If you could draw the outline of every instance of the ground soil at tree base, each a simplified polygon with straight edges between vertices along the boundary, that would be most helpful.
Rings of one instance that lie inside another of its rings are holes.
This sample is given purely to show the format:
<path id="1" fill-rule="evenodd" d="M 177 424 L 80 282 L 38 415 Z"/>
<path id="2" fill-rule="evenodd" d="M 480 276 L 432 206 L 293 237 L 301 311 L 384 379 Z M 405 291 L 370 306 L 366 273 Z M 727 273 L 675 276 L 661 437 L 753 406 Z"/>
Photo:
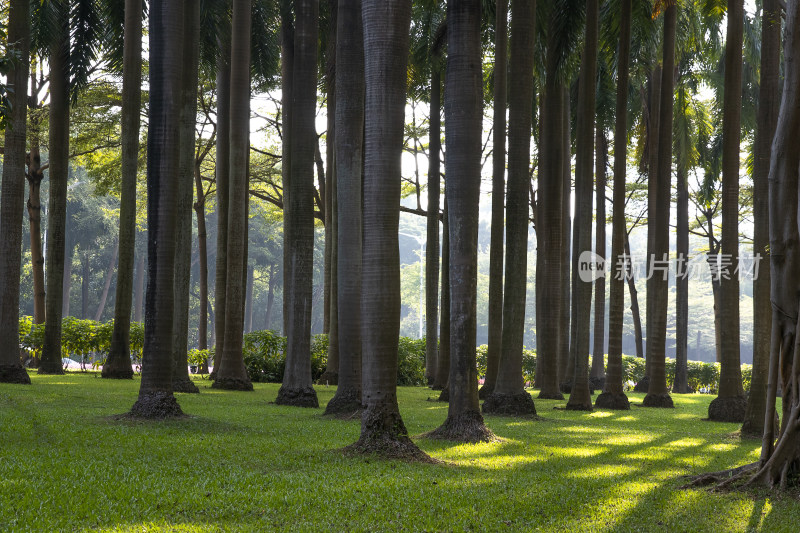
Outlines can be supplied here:
<path id="1" fill-rule="evenodd" d="M 280 405 L 292 406 L 299 407 L 318 408 L 319 406 L 317 395 L 315 390 L 311 387 L 296 389 L 281 387 L 275 400 L 275 404 Z"/>

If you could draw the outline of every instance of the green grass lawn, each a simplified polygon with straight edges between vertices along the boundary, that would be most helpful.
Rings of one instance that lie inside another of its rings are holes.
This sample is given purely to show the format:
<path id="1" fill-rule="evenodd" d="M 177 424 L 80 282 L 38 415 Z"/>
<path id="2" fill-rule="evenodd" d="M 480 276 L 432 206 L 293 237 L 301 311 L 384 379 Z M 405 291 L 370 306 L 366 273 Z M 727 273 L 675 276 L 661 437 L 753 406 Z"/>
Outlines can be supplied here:
<path id="1" fill-rule="evenodd" d="M 800 502 L 792 496 L 711 493 L 704 490 L 679 490 L 681 475 L 724 469 L 756 460 L 760 443 L 737 438 L 738 425 L 703 422 L 711 396 L 697 395 L 674 396 L 677 409 L 668 411 L 633 407 L 630 412 L 575 413 L 552 408 L 565 402 L 535 401 L 541 421 L 488 417 L 487 423 L 503 442 L 478 445 L 459 445 L 438 441 L 416 440 L 425 451 L 449 464 L 427 465 L 348 457 L 334 451 L 357 440 L 360 422 L 322 419 L 322 410 L 273 406 L 279 385 L 256 384 L 254 393 L 211 390 L 207 381 L 199 381 L 200 395 L 179 395 L 179 402 L 191 419 L 149 423 L 112 420 L 108 416 L 125 412 L 135 400 L 140 381 L 110 382 L 88 373 L 55 377 L 32 376 L 33 386 L 0 385 L 0 531 L 109 531 L 237 531 L 260 530 L 333 531 L 648 531 L 798 531 Z M 404 421 L 413 436 L 437 427 L 446 417 L 446 405 L 427 401 L 435 393 L 423 388 L 400 388 L 399 395 Z M 332 397 L 335 388 L 317 387 L 321 405 Z M 632 394 L 632 402 L 641 402 L 641 395 Z"/>

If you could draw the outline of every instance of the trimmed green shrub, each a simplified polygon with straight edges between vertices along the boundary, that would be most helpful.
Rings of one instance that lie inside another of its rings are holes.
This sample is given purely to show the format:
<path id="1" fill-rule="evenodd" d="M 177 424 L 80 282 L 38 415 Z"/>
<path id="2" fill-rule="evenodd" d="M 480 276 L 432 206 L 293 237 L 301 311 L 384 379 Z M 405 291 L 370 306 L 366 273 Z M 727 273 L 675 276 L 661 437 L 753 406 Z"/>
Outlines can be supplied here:
<path id="1" fill-rule="evenodd" d="M 426 384 L 425 375 L 425 363 L 426 341 L 424 337 L 421 339 L 415 339 L 408 337 L 399 337 L 398 386 L 421 386 Z"/>

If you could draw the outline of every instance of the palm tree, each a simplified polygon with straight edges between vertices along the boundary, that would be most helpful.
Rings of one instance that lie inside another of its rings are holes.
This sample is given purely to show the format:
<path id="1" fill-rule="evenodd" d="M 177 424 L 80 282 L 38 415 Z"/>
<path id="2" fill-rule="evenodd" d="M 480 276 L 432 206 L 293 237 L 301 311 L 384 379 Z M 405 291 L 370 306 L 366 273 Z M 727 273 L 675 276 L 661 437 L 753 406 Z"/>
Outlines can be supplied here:
<path id="1" fill-rule="evenodd" d="M 722 179 L 722 224 L 721 247 L 722 261 L 720 270 L 721 286 L 720 296 L 721 304 L 721 322 L 725 328 L 725 333 L 721 337 L 721 360 L 720 383 L 718 396 L 709 406 L 709 419 L 718 421 L 743 422 L 747 403 L 742 387 L 740 359 L 740 334 L 738 261 L 739 249 L 738 239 L 740 146 L 741 134 L 743 17 L 744 13 L 743 0 L 732 0 L 728 3 L 723 110 Z"/>
<path id="2" fill-rule="evenodd" d="M 589 387 L 588 367 L 590 315 L 592 286 L 591 280 L 583 280 L 575 267 L 580 259 L 580 254 L 591 250 L 592 177 L 594 149 L 595 119 L 595 101 L 598 46 L 598 21 L 599 9 L 598 0 L 589 0 L 586 5 L 586 25 L 585 36 L 578 88 L 578 99 L 576 137 L 575 220 L 573 228 L 573 236 L 575 248 L 573 259 L 572 292 L 572 314 L 574 335 L 570 345 L 570 358 L 575 360 L 574 375 L 570 397 L 566 407 L 570 410 L 593 410 Z"/>
<path id="3" fill-rule="evenodd" d="M 668 4 L 664 16 L 663 58 L 660 86 L 658 149 L 657 165 L 651 167 L 651 180 L 655 179 L 655 186 L 651 188 L 654 206 L 652 230 L 652 261 L 667 261 L 669 249 L 669 202 L 661 200 L 670 196 L 671 171 L 672 165 L 673 112 L 675 53 L 675 40 L 677 16 L 677 5 Z M 665 352 L 668 294 L 668 281 L 666 273 L 655 270 L 648 281 L 647 350 L 647 362 L 649 364 L 647 393 L 642 404 L 648 407 L 673 407 L 673 403 L 667 389 L 665 365 Z"/>
<path id="4" fill-rule="evenodd" d="M 624 243 L 626 235 L 625 205 L 627 157 L 627 121 L 631 39 L 631 0 L 622 0 L 620 8 L 619 44 L 617 51 L 617 86 L 614 143 L 614 175 L 612 217 L 612 250 L 611 257 L 612 273 L 610 284 L 608 357 L 605 386 L 602 394 L 598 395 L 595 404 L 596 408 L 628 410 L 631 406 L 623 390 L 622 361 L 622 339 L 624 295 L 624 281 L 627 276 L 625 268 L 621 263 L 624 259 Z"/>
<path id="5" fill-rule="evenodd" d="M 480 395 L 483 399 L 494 390 L 501 350 L 502 334 L 503 290 L 502 282 L 505 196 L 507 74 L 507 52 L 508 32 L 507 28 L 508 0 L 496 0 L 495 29 L 494 78 L 492 200 L 489 282 L 489 300 L 487 366 L 484 385 L 480 390 Z"/>
<path id="6" fill-rule="evenodd" d="M 181 85 L 184 6 L 181 0 L 152 0 L 149 8 L 150 92 L 147 170 L 148 184 L 148 281 L 146 295 L 145 339 L 143 353 L 142 376 L 138 399 L 131 409 L 130 416 L 146 418 L 161 418 L 181 416 L 182 412 L 173 394 L 172 387 L 173 359 L 172 355 L 174 296 L 174 265 L 176 244 L 172 234 L 176 219 L 177 182 L 180 141 L 179 136 Z"/>
<path id="7" fill-rule="evenodd" d="M 508 128 L 509 160 L 506 226 L 507 235 L 501 355 L 494 391 L 486 397 L 483 406 L 484 413 L 518 415 L 535 414 L 535 407 L 531 396 L 525 391 L 522 376 L 522 358 L 527 272 L 527 246 L 529 211 L 530 169 L 530 136 L 532 117 L 533 87 L 533 62 L 535 15 L 535 0 L 512 0 L 509 85 L 515 88 L 509 96 L 509 123 Z M 451 284 L 460 273 L 451 266 Z M 461 227 L 455 226 L 451 239 L 462 232 Z M 455 254 L 451 252 L 451 263 L 455 258 Z"/>
<path id="8" fill-rule="evenodd" d="M 285 241 L 289 254 L 289 268 L 286 273 L 285 296 L 288 300 L 287 343 L 286 365 L 282 384 L 276 400 L 277 404 L 307 407 L 318 407 L 318 400 L 312 385 L 310 353 L 311 303 L 313 263 L 313 194 L 314 152 L 316 144 L 315 121 L 317 77 L 318 0 L 297 0 L 295 4 L 295 33 L 292 84 L 291 135 L 290 139 L 291 161 L 291 177 L 289 181 L 290 229 Z"/>
<path id="9" fill-rule="evenodd" d="M 250 50 L 252 0 L 234 0 L 232 4 L 230 78 L 230 106 L 228 200 L 226 287 L 225 292 L 225 326 L 223 350 L 213 387 L 234 390 L 254 390 L 245 368 L 242 350 L 244 317 L 246 261 L 247 255 L 247 213 L 249 150 L 250 88 L 251 75 Z"/>
<path id="10" fill-rule="evenodd" d="M 429 459 L 410 439 L 399 412 L 396 393 L 400 312 L 400 277 L 398 235 L 406 77 L 411 9 L 411 0 L 364 0 L 362 9 L 365 57 L 365 134 L 362 290 L 363 401 L 365 408 L 362 417 L 360 438 L 348 448 L 355 453 L 377 453 L 387 457 Z"/>
<path id="11" fill-rule="evenodd" d="M 141 91 L 142 39 L 142 10 L 140 0 L 126 0 L 124 18 L 124 55 L 121 122 L 121 175 L 122 181 L 120 203 L 119 253 L 115 297 L 114 326 L 109 354 L 100 375 L 105 378 L 132 379 L 133 373 L 130 356 L 130 329 L 135 253 L 136 204 L 135 199 L 138 168 Z"/>
<path id="12" fill-rule="evenodd" d="M 177 224 L 175 230 L 176 249 L 175 268 L 175 303 L 173 352 L 175 365 L 173 372 L 173 391 L 198 394 L 199 390 L 189 377 L 187 357 L 188 346 L 189 298 L 191 278 L 192 205 L 194 185 L 195 157 L 195 131 L 197 120 L 197 108 L 200 22 L 200 2 L 186 2 L 184 13 L 185 17 L 183 43 L 184 60 L 182 64 L 181 95 L 179 177 L 177 211 Z"/>
<path id="13" fill-rule="evenodd" d="M 753 242 L 754 252 L 764 257 L 768 257 L 769 241 L 768 181 L 769 171 L 769 154 L 778 118 L 780 91 L 779 79 L 780 63 L 781 10 L 776 0 L 765 0 L 762 13 L 760 84 L 753 172 L 754 189 L 753 198 L 754 235 Z M 753 280 L 754 334 L 753 370 L 750 390 L 742 433 L 757 436 L 763 435 L 767 383 L 769 364 L 769 343 L 772 318 L 770 298 L 770 264 L 768 260 L 762 260 L 759 265 L 758 278 Z"/>
<path id="14" fill-rule="evenodd" d="M 50 51 L 50 98 L 49 165 L 48 234 L 46 259 L 47 283 L 45 306 L 45 334 L 41 361 L 38 370 L 39 374 L 63 374 L 61 346 L 61 315 L 63 307 L 63 277 L 65 242 L 67 185 L 69 170 L 69 99 L 70 83 L 69 34 L 69 6 L 67 0 L 59 0 L 52 3 L 57 22 L 54 26 Z"/>
<path id="15" fill-rule="evenodd" d="M 0 232 L 4 236 L 0 241 L 0 255 L 3 259 L 0 263 L 0 382 L 30 384 L 30 378 L 21 364 L 19 354 L 19 293 L 23 212 L 25 184 L 21 178 L 24 174 L 26 149 L 27 88 L 29 68 L 30 26 L 30 0 L 11 0 L 9 5 L 7 33 L 8 51 L 18 54 L 18 60 L 12 63 L 7 74 L 7 83 L 15 90 L 9 97 L 11 104 L 11 115 L 5 131 L 2 178 L 2 190 L 0 194 Z"/>
<path id="16" fill-rule="evenodd" d="M 448 49 L 446 83 L 445 120 L 448 126 L 446 138 L 446 174 L 451 177 L 447 192 L 449 210 L 450 246 L 451 330 L 450 337 L 451 353 L 448 384 L 449 400 L 448 416 L 441 426 L 427 435 L 432 438 L 469 442 L 487 442 L 495 438 L 484 424 L 479 405 L 476 359 L 477 301 L 477 271 L 478 209 L 480 190 L 482 98 L 481 47 L 481 0 L 449 0 L 447 8 L 448 34 Z M 524 8 L 532 11 L 531 1 L 523 0 Z"/>
<path id="17" fill-rule="evenodd" d="M 596 203 L 595 246 L 594 252 L 601 257 L 606 258 L 606 187 L 607 181 L 606 170 L 608 159 L 608 146 L 604 123 L 598 118 L 596 129 L 596 154 L 595 199 Z M 605 379 L 604 358 L 606 353 L 605 346 L 605 281 L 605 276 L 599 276 L 594 283 L 594 314 L 592 359 L 590 373 L 590 385 L 592 390 L 604 388 Z"/>
<path id="18" fill-rule="evenodd" d="M 216 83 L 217 91 L 217 128 L 215 177 L 217 193 L 217 232 L 214 299 L 215 305 L 214 335 L 216 339 L 213 371 L 210 377 L 215 380 L 224 353 L 227 279 L 228 213 L 229 195 L 231 104 L 231 34 L 230 19 L 225 15 L 219 37 L 219 52 Z M 229 0 L 225 0 L 226 9 L 230 4 Z"/>
<path id="19" fill-rule="evenodd" d="M 361 0 L 338 0 L 336 48 L 336 132 L 336 155 L 338 239 L 337 248 L 338 328 L 339 352 L 338 383 L 336 394 L 326 406 L 325 414 L 352 413 L 361 409 L 362 348 L 361 318 L 362 192 L 363 130 L 364 118 L 364 57 Z"/>
<path id="20" fill-rule="evenodd" d="M 441 271 L 441 294 L 439 330 L 439 342 L 436 373 L 432 389 L 442 391 L 437 401 L 449 401 L 449 393 L 447 389 L 449 377 L 450 361 L 450 314 L 451 306 L 449 269 L 450 261 L 449 226 L 448 203 L 445 197 L 443 208 L 443 225 Z"/>
<path id="21" fill-rule="evenodd" d="M 291 216 L 291 163 L 292 129 L 293 72 L 294 68 L 294 20 L 292 12 L 293 0 L 281 0 L 280 6 L 281 16 L 281 82 L 282 140 L 281 167 L 282 187 L 284 200 L 283 217 L 284 243 L 291 242 L 292 221 Z M 283 309 L 283 333 L 287 335 L 290 310 L 287 289 L 288 274 L 291 269 L 291 256 L 289 247 L 283 245 L 283 274 L 284 286 Z"/>

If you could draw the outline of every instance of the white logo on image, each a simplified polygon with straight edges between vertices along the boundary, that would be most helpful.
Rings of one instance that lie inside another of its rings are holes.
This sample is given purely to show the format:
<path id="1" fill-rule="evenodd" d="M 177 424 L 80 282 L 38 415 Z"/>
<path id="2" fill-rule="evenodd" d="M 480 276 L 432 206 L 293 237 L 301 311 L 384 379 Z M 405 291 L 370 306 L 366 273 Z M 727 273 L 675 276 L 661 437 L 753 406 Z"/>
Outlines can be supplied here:
<path id="1" fill-rule="evenodd" d="M 590 283 L 600 278 L 605 276 L 605 270 L 606 262 L 603 257 L 591 251 L 585 251 L 580 254 L 578 262 L 578 271 L 580 280 L 586 283 Z"/>

